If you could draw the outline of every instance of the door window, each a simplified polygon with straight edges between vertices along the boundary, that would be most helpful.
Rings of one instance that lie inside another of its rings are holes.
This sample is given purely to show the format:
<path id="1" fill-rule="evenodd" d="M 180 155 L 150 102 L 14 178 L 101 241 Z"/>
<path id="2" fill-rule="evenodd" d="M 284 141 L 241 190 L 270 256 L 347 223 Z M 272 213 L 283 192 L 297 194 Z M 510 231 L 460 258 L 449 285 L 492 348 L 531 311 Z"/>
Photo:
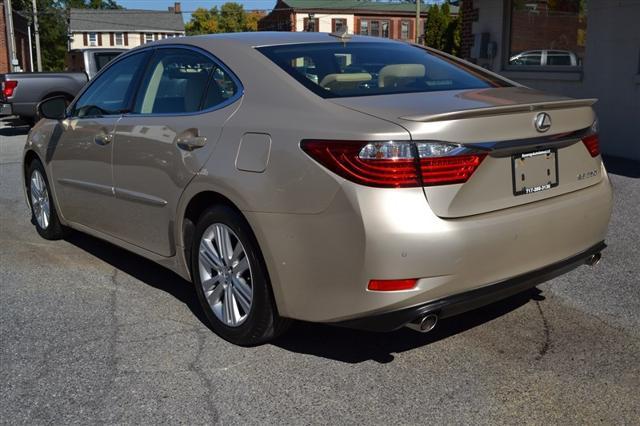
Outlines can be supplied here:
<path id="1" fill-rule="evenodd" d="M 156 53 L 151 62 L 143 79 L 138 92 L 133 110 L 134 113 L 151 114 L 165 114 L 186 113 L 199 111 L 208 85 L 210 75 L 216 66 L 210 58 L 193 51 L 184 49 L 160 49 Z"/>
<path id="2" fill-rule="evenodd" d="M 73 107 L 72 116 L 81 117 L 111 115 L 123 113 L 128 108 L 131 95 L 131 84 L 135 79 L 136 75 L 144 64 L 147 53 L 139 53 L 127 57 L 115 63 L 106 70 L 93 81 L 89 87 L 80 97 Z"/>

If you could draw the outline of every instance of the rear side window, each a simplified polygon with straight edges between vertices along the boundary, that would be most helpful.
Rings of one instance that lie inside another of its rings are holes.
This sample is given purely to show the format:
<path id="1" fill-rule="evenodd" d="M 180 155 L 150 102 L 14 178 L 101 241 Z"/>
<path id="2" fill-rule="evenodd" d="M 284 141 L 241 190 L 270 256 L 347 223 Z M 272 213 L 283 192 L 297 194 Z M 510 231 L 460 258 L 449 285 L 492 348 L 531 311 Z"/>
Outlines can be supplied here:
<path id="1" fill-rule="evenodd" d="M 132 81 L 134 81 L 137 73 L 142 69 L 147 53 L 140 53 L 132 55 L 121 60 L 114 64 L 97 77 L 80 97 L 73 107 L 72 115 L 79 117 L 98 116 L 118 114 L 127 109 L 131 97 Z"/>
<path id="2" fill-rule="evenodd" d="M 161 113 L 182 113 L 195 112 L 199 110 L 209 81 L 210 74 L 214 67 L 213 61 L 207 57 L 196 52 L 184 49 L 159 49 L 152 59 L 143 78 L 138 92 L 133 110 L 134 113 L 150 114 Z"/>
<path id="3" fill-rule="evenodd" d="M 383 43 L 336 42 L 332 43 L 303 44 L 263 47 L 257 49 L 289 74 L 312 91 L 325 98 L 439 91 L 484 88 L 508 85 L 501 80 L 471 68 L 466 68 L 454 61 L 421 48 L 407 44 Z"/>
<path id="4" fill-rule="evenodd" d="M 159 49 L 154 56 L 148 67 L 137 94 L 133 112 L 144 114 L 169 114 L 197 112 L 221 104 L 234 96 L 238 90 L 237 86 L 227 72 L 210 58 L 197 52 L 186 49 Z"/>

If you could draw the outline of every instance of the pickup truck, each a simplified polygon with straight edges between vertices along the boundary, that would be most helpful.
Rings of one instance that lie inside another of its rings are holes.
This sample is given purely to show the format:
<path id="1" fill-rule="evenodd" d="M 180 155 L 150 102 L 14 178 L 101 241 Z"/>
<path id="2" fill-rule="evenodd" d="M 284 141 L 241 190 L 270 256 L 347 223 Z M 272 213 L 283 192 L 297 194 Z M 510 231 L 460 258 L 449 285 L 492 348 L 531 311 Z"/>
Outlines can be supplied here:
<path id="1" fill-rule="evenodd" d="M 54 73 L 9 73 L 0 75 L 0 116 L 16 115 L 30 124 L 34 124 L 36 117 L 36 107 L 38 103 L 45 99 L 55 96 L 64 96 L 70 103 L 83 86 L 103 67 L 110 61 L 121 53 L 125 49 L 84 49 L 69 52 L 66 59 L 68 72 Z"/>

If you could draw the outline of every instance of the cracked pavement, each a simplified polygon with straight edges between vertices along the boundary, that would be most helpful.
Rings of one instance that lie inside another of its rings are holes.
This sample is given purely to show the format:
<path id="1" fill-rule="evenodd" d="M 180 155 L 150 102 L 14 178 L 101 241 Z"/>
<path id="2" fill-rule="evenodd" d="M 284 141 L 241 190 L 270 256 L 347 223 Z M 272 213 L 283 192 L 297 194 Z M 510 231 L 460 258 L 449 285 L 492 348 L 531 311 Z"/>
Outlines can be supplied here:
<path id="1" fill-rule="evenodd" d="M 219 338 L 208 329 L 191 285 L 163 268 L 109 244 L 76 232 L 63 241 L 50 242 L 40 239 L 32 226 L 21 188 L 20 161 L 27 128 L 12 128 L 0 121 L 0 424 L 132 423 L 247 423 L 256 424 L 397 423 L 401 424 L 592 423 L 640 424 L 640 266 L 638 218 L 640 214 L 640 178 L 612 174 L 615 191 L 614 214 L 602 262 L 594 268 L 582 267 L 533 290 L 479 310 L 441 322 L 433 333 L 422 335 L 406 329 L 383 335 L 310 324 L 297 324 L 288 334 L 271 344 L 253 348 L 238 348 Z"/>

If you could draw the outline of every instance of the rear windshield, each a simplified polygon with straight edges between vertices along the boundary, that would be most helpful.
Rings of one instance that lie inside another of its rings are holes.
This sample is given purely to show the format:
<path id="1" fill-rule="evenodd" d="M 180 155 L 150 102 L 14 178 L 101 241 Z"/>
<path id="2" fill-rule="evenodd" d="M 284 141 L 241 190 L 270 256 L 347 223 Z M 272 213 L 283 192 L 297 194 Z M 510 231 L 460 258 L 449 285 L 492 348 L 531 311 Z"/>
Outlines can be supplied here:
<path id="1" fill-rule="evenodd" d="M 464 67 L 459 63 L 419 47 L 400 43 L 361 43 L 363 42 L 345 42 L 285 45 L 262 47 L 257 49 L 309 89 L 321 96 L 327 98 L 453 90 L 486 88 L 508 85 L 503 81 L 471 68 Z"/>

